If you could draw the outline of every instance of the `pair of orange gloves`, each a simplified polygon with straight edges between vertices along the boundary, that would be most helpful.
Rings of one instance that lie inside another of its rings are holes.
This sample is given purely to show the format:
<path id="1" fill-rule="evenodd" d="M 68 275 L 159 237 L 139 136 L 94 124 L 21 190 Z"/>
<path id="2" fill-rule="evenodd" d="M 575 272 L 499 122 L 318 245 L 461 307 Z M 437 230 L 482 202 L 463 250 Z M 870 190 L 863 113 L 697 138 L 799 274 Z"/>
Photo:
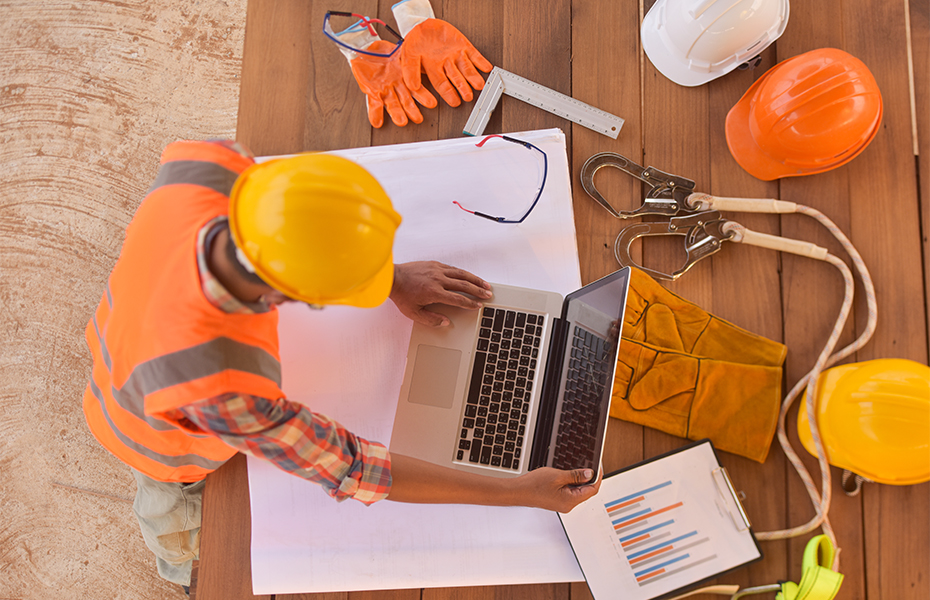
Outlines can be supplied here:
<path id="1" fill-rule="evenodd" d="M 460 106 L 462 98 L 467 102 L 473 99 L 472 89 L 482 90 L 485 82 L 476 69 L 489 73 L 492 66 L 459 30 L 447 22 L 436 19 L 428 0 L 405 0 L 391 7 L 404 40 L 399 50 L 390 55 L 394 45 L 380 38 L 371 28 L 354 27 L 336 34 L 341 42 L 360 50 L 389 56 L 375 56 L 340 48 L 348 60 L 357 83 L 367 99 L 368 117 L 372 127 L 382 127 L 384 108 L 397 126 L 404 126 L 410 121 L 421 124 L 423 117 L 416 102 L 428 108 L 435 108 L 438 100 L 422 85 L 421 74 L 425 72 L 433 87 L 450 106 Z"/>

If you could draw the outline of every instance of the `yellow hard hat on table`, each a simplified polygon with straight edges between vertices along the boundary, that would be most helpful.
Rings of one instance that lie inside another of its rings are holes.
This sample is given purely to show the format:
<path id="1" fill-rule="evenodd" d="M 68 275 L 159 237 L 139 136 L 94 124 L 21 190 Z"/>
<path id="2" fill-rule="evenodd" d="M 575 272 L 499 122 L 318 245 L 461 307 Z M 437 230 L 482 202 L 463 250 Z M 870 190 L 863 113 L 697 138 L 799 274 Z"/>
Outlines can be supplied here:
<path id="1" fill-rule="evenodd" d="M 820 432 L 830 464 L 852 472 L 874 482 L 896 485 L 916 484 L 930 480 L 930 367 L 906 359 L 879 359 L 834 367 L 821 373 L 817 389 L 816 410 Z M 810 453 L 816 455 L 806 410 L 799 410 L 798 431 L 802 443 Z"/>
<path id="2" fill-rule="evenodd" d="M 229 220 L 231 234 L 236 245 L 263 281 L 293 299 L 313 304 L 338 304 L 365 307 L 377 306 L 387 299 L 393 284 L 393 239 L 401 219 L 381 185 L 368 171 L 350 160 L 330 154 L 313 153 L 253 165 L 239 176 L 230 195 Z"/>

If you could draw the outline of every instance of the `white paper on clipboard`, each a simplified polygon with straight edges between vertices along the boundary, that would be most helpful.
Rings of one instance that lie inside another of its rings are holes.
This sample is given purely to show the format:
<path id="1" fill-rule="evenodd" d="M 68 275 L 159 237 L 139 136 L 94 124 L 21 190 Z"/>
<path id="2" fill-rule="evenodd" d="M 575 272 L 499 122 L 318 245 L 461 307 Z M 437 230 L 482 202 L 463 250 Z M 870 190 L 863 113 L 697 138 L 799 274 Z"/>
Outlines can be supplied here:
<path id="1" fill-rule="evenodd" d="M 709 440 L 704 440 L 605 477 L 597 495 L 578 506 L 571 513 L 559 516 L 595 600 L 622 598 L 630 600 L 648 600 L 678 591 L 761 558 L 762 554 L 750 529 L 748 521 Z"/>
<path id="2" fill-rule="evenodd" d="M 266 462 L 249 458 L 248 465 L 252 520 L 252 581 L 255 594 L 314 592 L 579 581 L 583 578 L 555 513 L 527 508 L 497 508 L 459 505 L 435 506 L 380 502 L 368 508 L 355 501 L 335 503 L 316 485 L 285 473 Z M 471 271 L 489 281 L 556 291 L 563 295 L 581 286 L 564 133 L 555 129 L 510 135 L 535 144 L 548 155 L 548 179 L 538 205 L 522 225 L 500 224 L 467 214 L 451 202 L 495 216 L 519 216 L 533 199 L 539 176 L 538 152 L 495 139 L 477 149 L 475 137 L 335 152 L 362 164 L 382 183 L 403 218 L 394 245 L 395 263 L 433 258 Z M 389 302 L 373 310 L 333 307 L 318 312 L 299 305 L 282 307 L 279 329 L 284 390 L 289 397 L 335 419 L 364 438 L 389 441 L 412 324 Z"/>

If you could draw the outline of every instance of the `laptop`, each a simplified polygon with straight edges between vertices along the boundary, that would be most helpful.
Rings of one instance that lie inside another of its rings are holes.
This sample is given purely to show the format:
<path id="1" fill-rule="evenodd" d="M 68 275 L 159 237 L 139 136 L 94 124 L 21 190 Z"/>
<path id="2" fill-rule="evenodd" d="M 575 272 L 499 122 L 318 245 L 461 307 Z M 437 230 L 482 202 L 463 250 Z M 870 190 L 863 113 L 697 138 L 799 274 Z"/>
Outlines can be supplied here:
<path id="1" fill-rule="evenodd" d="M 494 295 L 479 311 L 434 304 L 430 309 L 448 316 L 452 325 L 441 329 L 414 324 L 389 450 L 459 470 L 500 477 L 513 477 L 544 466 L 563 469 L 590 468 L 597 473 L 603 449 L 630 276 L 628 266 L 567 295 L 499 284 L 492 286 Z"/>

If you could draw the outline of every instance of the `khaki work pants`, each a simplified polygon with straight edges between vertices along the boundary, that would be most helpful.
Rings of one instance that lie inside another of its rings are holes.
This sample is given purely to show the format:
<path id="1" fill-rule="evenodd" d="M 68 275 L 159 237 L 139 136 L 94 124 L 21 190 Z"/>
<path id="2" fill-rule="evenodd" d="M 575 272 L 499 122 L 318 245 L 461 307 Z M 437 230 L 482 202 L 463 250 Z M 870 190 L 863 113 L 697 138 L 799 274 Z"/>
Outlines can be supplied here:
<path id="1" fill-rule="evenodd" d="M 193 561 L 199 558 L 200 530 L 202 515 L 202 499 L 204 480 L 192 483 L 160 482 L 132 469 L 138 487 L 133 505 L 133 510 L 139 522 L 146 545 L 155 554 L 158 572 L 161 577 L 171 582 L 189 586 Z"/>

